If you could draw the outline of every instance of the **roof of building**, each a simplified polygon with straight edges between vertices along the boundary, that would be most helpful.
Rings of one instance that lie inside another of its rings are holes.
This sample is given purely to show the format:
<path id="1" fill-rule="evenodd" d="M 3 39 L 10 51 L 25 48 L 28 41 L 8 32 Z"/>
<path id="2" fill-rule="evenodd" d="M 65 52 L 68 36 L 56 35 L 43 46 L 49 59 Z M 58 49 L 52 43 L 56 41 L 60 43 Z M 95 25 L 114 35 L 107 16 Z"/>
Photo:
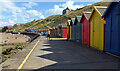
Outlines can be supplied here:
<path id="1" fill-rule="evenodd" d="M 106 17 L 105 16 L 109 11 L 112 6 L 114 6 L 115 3 L 119 3 L 118 2 L 114 2 L 114 1 L 115 0 L 111 1 L 108 7 L 102 16 L 102 17 Z M 120 1 L 119 2 L 120 4 Z"/>
<path id="2" fill-rule="evenodd" d="M 69 10 L 70 10 L 68 7 L 67 8 L 62 11 Z"/>
<path id="3" fill-rule="evenodd" d="M 68 20 L 67 23 L 68 27 L 70 24 L 71 20 Z"/>
<path id="4" fill-rule="evenodd" d="M 97 9 L 101 14 L 102 15 L 103 15 L 105 11 L 107 8 L 108 7 L 96 6 L 95 6 Z"/>
<path id="5" fill-rule="evenodd" d="M 88 20 L 90 20 L 94 12 L 96 11 L 102 16 L 107 8 L 108 7 L 100 6 L 93 6 L 93 9 L 90 15 Z"/>
<path id="6" fill-rule="evenodd" d="M 71 18 L 71 20 L 70 25 L 74 24 L 75 18 Z"/>
<path id="7" fill-rule="evenodd" d="M 70 10 L 67 6 L 66 10 Z"/>
<path id="8" fill-rule="evenodd" d="M 89 18 L 89 17 L 91 13 L 92 12 L 85 12 L 86 17 Z"/>
<path id="9" fill-rule="evenodd" d="M 80 22 L 81 16 L 76 16 L 74 23 L 75 24 L 77 23 L 75 22 Z"/>
<path id="10" fill-rule="evenodd" d="M 83 17 L 86 17 L 88 19 L 91 13 L 92 12 L 83 12 L 83 14 L 80 20 L 80 24 L 82 21 Z"/>

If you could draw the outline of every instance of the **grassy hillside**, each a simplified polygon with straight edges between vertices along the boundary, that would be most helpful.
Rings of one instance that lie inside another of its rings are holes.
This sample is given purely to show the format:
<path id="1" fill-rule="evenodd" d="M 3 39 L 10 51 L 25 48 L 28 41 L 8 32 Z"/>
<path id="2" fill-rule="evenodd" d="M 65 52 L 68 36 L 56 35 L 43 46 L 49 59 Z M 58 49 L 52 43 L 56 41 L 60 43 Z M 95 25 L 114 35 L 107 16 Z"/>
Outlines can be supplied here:
<path id="1" fill-rule="evenodd" d="M 58 25 L 59 24 L 67 22 L 67 20 L 76 16 L 77 15 L 82 15 L 82 12 L 87 11 L 88 12 L 92 11 L 92 9 L 93 5 L 96 6 L 108 6 L 109 4 L 109 2 L 99 2 L 92 5 L 86 6 L 80 9 L 75 10 L 68 13 L 64 15 L 56 15 L 50 16 L 44 19 L 35 21 L 36 20 L 26 23 L 27 24 L 23 24 L 19 26 L 15 26 L 10 30 L 23 31 L 28 28 L 28 29 L 32 28 L 30 29 L 37 29 L 35 30 L 44 29 L 48 29 L 50 26 L 52 28 Z"/>

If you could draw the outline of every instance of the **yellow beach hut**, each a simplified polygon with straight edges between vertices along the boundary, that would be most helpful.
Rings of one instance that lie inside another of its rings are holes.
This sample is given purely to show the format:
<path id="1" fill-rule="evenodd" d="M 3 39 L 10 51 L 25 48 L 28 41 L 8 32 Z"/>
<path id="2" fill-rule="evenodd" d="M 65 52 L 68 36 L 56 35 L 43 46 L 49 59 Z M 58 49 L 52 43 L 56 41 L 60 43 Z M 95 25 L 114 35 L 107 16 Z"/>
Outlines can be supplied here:
<path id="1" fill-rule="evenodd" d="M 68 20 L 67 22 L 68 30 L 68 34 L 67 37 L 68 35 L 68 40 L 71 40 L 71 30 L 70 21 L 72 20 Z"/>
<path id="2" fill-rule="evenodd" d="M 105 27 L 104 29 L 105 25 L 105 21 L 102 17 L 102 16 L 104 13 L 107 7 L 97 6 L 93 6 L 93 9 L 90 16 L 88 20 L 89 20 L 91 24 L 90 25 L 90 47 L 92 47 L 99 50 L 103 51 L 104 49 L 104 39 L 105 33 L 104 35 L 105 31 Z"/>

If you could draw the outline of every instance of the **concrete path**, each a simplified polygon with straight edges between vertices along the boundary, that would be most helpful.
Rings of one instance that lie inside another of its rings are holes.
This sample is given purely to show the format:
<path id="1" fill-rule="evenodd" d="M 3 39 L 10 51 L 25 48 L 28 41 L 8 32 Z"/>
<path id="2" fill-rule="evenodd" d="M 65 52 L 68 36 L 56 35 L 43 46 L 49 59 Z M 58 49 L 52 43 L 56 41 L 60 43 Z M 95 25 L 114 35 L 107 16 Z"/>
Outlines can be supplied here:
<path id="1" fill-rule="evenodd" d="M 71 41 L 66 41 L 66 39 L 52 38 L 52 40 L 50 41 L 45 39 L 47 38 L 44 37 L 40 38 L 40 37 L 34 41 L 27 47 L 17 54 L 8 60 L 4 63 L 3 62 L 2 66 L 4 70 L 9 69 L 18 69 L 18 68 L 22 63 L 25 58 L 29 53 L 30 51 L 34 46 L 37 42 L 39 39 L 40 41 L 38 44 L 32 52 L 29 57 L 26 61 L 22 66 L 21 70 L 35 70 L 40 71 L 40 69 L 117 69 L 119 68 L 120 60 L 120 59 L 115 57 L 102 52 L 96 50 L 88 47 L 83 46 L 78 43 L 70 42 Z"/>

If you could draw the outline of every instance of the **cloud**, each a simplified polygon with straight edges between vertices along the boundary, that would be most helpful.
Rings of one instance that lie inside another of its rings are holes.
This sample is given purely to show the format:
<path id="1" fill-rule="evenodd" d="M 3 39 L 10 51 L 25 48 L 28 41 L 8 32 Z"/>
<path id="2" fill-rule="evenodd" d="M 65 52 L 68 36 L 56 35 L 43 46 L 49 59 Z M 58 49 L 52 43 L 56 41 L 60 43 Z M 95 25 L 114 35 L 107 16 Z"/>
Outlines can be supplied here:
<path id="1" fill-rule="evenodd" d="M 87 4 L 88 6 L 93 4 Z"/>
<path id="2" fill-rule="evenodd" d="M 24 22 L 27 22 L 28 20 L 24 18 L 20 19 Z"/>
<path id="3" fill-rule="evenodd" d="M 41 19 L 45 18 L 43 14 L 42 16 L 42 13 L 36 10 L 27 10 L 26 6 L 27 7 L 32 8 L 30 7 L 37 5 L 37 3 L 31 2 L 25 4 L 25 6 L 21 7 L 17 7 L 14 2 L 13 2 L 10 0 L 5 0 L 7 1 L 3 0 L 0 0 L 0 5 L 1 3 L 0 8 L 0 19 L 1 23 L 0 21 L 0 26 L 3 26 L 16 24 L 17 21 L 17 23 L 21 22 L 25 22 L 23 23 L 30 21 L 31 18 L 37 19 Z M 31 4 L 29 6 L 26 4 Z M 3 13 L 5 14 L 2 14 Z"/>
<path id="4" fill-rule="evenodd" d="M 68 1 L 65 3 L 59 6 L 63 6 L 61 7 L 66 8 L 68 7 L 73 10 L 78 9 L 76 8 L 81 8 L 85 5 L 82 4 L 78 5 L 74 5 L 75 1 L 70 1 L 72 0 Z"/>
<path id="5" fill-rule="evenodd" d="M 36 10 L 26 10 L 25 14 L 24 12 L 24 17 L 27 18 L 35 17 L 39 17 L 39 19 L 44 19 L 45 18 L 43 14 L 42 16 L 42 13 Z"/>
<path id="6" fill-rule="evenodd" d="M 10 25 L 11 24 L 16 23 L 12 20 L 9 20 Z"/>
<path id="7" fill-rule="evenodd" d="M 10 24 L 8 22 L 4 22 L 0 21 L 0 26 L 2 26 L 2 27 Z"/>
<path id="8" fill-rule="evenodd" d="M 27 2 L 29 3 L 25 3 L 22 5 L 28 8 L 32 8 L 32 6 L 37 6 L 38 4 L 34 2 Z"/>
<path id="9" fill-rule="evenodd" d="M 17 12 L 21 11 L 21 9 L 14 4 L 11 0 L 0 0 L 0 5 L 1 7 L 0 12 L 14 12 L 12 11 Z M 7 1 L 9 2 L 6 2 Z"/>
<path id="10" fill-rule="evenodd" d="M 36 10 L 27 10 L 26 13 L 31 17 L 38 16 L 42 14 Z"/>
<path id="11" fill-rule="evenodd" d="M 50 9 L 45 12 L 48 13 L 51 15 L 62 14 L 63 9 L 67 8 L 68 7 L 73 10 L 78 9 L 76 8 L 81 8 L 85 5 L 82 4 L 78 5 L 74 5 L 75 1 L 70 1 L 72 0 L 66 2 L 66 3 L 59 5 L 55 5 L 53 9 Z"/>
<path id="12" fill-rule="evenodd" d="M 49 14 L 49 15 L 53 15 L 62 14 L 63 8 L 59 8 L 59 5 L 55 5 L 53 9 L 50 9 L 45 12 Z"/>

